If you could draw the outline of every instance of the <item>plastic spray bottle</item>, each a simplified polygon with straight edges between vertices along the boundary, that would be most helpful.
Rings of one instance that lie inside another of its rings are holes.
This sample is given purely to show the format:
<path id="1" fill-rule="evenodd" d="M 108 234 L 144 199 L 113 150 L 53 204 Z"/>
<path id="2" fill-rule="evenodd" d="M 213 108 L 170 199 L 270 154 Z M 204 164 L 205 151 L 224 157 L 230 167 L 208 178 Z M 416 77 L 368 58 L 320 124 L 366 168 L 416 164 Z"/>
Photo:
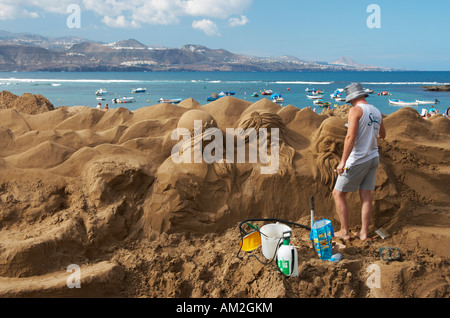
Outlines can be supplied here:
<path id="1" fill-rule="evenodd" d="M 291 232 L 292 231 L 288 231 L 283 233 L 283 242 L 280 246 L 277 252 L 277 263 L 278 267 L 283 274 L 287 276 L 298 276 L 298 254 L 297 250 L 294 246 L 290 244 Z"/>

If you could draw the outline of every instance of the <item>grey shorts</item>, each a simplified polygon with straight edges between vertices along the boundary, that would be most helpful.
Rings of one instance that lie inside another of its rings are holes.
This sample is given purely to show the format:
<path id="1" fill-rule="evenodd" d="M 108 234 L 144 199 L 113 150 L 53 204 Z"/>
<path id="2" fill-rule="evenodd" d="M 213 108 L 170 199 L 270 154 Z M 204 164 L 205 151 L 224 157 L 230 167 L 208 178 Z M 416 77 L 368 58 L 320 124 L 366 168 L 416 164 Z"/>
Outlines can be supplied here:
<path id="1" fill-rule="evenodd" d="M 357 189 L 373 191 L 375 189 L 377 168 L 379 164 L 379 156 L 361 164 L 353 166 L 346 170 L 344 170 L 344 173 L 338 177 L 336 182 L 335 189 L 342 192 L 355 192 Z"/>

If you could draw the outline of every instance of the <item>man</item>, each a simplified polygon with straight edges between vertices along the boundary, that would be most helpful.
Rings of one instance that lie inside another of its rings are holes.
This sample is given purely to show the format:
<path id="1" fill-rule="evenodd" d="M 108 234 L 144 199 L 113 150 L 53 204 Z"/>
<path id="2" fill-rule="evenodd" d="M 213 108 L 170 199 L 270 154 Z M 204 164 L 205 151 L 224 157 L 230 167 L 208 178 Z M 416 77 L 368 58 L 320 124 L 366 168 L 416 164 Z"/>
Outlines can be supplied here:
<path id="1" fill-rule="evenodd" d="M 360 198 L 362 205 L 361 213 L 362 221 L 361 231 L 355 234 L 362 240 L 367 239 L 372 210 L 371 193 L 375 188 L 376 174 L 379 163 L 379 157 L 377 141 L 378 138 L 385 138 L 386 133 L 381 112 L 374 106 L 369 104 L 366 100 L 367 94 L 359 83 L 353 83 L 346 87 L 345 91 L 347 95 L 346 102 L 351 103 L 352 107 L 349 112 L 348 119 L 348 129 L 344 144 L 344 148 L 341 160 L 336 170 L 339 175 L 337 179 L 333 194 L 337 212 L 341 223 L 341 227 L 340 231 L 336 232 L 335 236 L 347 240 L 351 238 L 349 227 L 349 214 L 346 196 L 347 192 L 354 192 L 359 189 Z"/>

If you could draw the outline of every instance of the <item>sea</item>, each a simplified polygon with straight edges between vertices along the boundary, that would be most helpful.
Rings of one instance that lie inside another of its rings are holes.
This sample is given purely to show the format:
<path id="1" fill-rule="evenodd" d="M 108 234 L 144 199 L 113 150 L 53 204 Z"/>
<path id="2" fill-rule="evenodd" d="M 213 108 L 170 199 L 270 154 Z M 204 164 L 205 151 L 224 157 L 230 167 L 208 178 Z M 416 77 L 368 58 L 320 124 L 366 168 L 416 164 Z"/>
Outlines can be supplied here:
<path id="1" fill-rule="evenodd" d="M 300 109 L 310 107 L 320 113 L 321 109 L 306 97 L 308 89 L 324 91 L 323 102 L 331 102 L 330 108 L 341 106 L 344 102 L 337 102 L 329 96 L 336 90 L 345 88 L 349 83 L 358 82 L 365 88 L 375 91 L 369 96 L 368 101 L 380 109 L 383 114 L 388 115 L 399 110 L 400 106 L 391 106 L 388 99 L 398 99 L 406 101 L 424 100 L 439 101 L 436 105 L 419 105 L 414 107 L 419 113 L 434 106 L 442 114 L 450 105 L 450 92 L 433 92 L 424 90 L 424 86 L 450 84 L 450 72 L 419 72 L 406 71 L 402 72 L 0 72 L 0 91 L 8 91 L 19 96 L 25 93 L 42 94 L 56 107 L 65 106 L 86 106 L 95 108 L 99 102 L 104 106 L 107 102 L 111 108 L 125 107 L 132 111 L 144 107 L 150 107 L 159 103 L 160 99 L 185 99 L 192 98 L 203 105 L 210 103 L 206 97 L 228 91 L 234 93 L 233 97 L 252 102 L 271 97 L 260 93 L 265 90 L 270 90 L 281 95 L 284 99 L 282 106 L 292 105 Z M 113 104 L 113 98 L 134 97 L 135 102 L 124 104 Z M 98 100 L 95 94 L 100 88 L 107 91 L 102 100 Z M 147 89 L 144 93 L 132 93 L 137 88 Z M 253 97 L 252 93 L 257 93 L 259 97 Z M 385 91 L 387 95 L 380 94 Z"/>

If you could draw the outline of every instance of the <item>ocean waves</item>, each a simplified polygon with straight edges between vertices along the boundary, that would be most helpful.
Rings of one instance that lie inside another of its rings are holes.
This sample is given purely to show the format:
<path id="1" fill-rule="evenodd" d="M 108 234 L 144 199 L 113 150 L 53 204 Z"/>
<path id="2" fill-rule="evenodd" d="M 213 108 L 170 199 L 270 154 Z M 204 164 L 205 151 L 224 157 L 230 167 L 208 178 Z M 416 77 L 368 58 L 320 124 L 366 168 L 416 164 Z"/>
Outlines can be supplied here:
<path id="1" fill-rule="evenodd" d="M 250 84 L 277 85 L 336 85 L 341 84 L 344 86 L 350 82 L 334 81 L 304 81 L 290 80 L 286 81 L 282 80 L 234 80 L 212 79 L 153 79 L 149 80 L 145 79 L 73 79 L 47 78 L 13 78 L 0 78 L 0 85 L 5 85 L 25 83 L 32 85 L 49 85 L 69 83 L 78 84 L 76 83 L 119 84 Z M 384 86 L 397 85 L 413 86 L 422 85 L 449 85 L 450 83 L 446 82 L 409 81 L 361 81 L 361 85 L 380 85 Z"/>

